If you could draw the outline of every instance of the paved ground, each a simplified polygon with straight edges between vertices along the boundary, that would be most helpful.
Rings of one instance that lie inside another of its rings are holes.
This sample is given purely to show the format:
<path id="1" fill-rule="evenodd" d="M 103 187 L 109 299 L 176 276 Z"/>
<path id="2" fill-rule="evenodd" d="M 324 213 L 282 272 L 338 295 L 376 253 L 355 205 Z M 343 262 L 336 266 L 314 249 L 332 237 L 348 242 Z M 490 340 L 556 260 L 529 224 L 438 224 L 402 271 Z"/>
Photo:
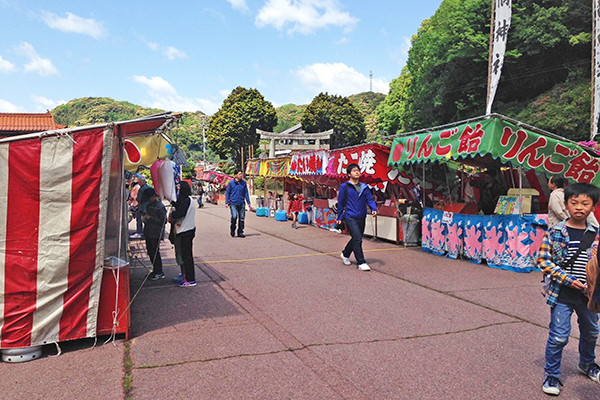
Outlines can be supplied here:
<path id="1" fill-rule="evenodd" d="M 542 399 L 543 358 L 549 310 L 539 292 L 540 273 L 520 274 L 427 254 L 418 249 L 406 249 L 386 242 L 365 240 L 366 258 L 374 271 L 364 272 L 342 264 L 338 254 L 349 237 L 312 227 L 290 228 L 290 224 L 247 214 L 246 239 L 229 237 L 227 208 L 209 205 L 197 213 L 198 232 L 195 242 L 198 287 L 178 289 L 171 280 L 178 272 L 168 242 L 162 246 L 168 279 L 144 284 L 132 306 L 133 339 L 92 347 L 92 341 L 77 341 L 63 345 L 63 355 L 56 358 L 48 356 L 56 351 L 51 347 L 45 349 L 46 358 L 24 364 L 0 363 L 0 392 L 3 399 L 29 398 L 148 399 Z M 575 328 L 563 358 L 563 399 L 600 399 L 600 386 L 576 372 L 578 332 Z M 132 296 L 138 290 L 148 271 L 138 263 L 132 270 Z"/>

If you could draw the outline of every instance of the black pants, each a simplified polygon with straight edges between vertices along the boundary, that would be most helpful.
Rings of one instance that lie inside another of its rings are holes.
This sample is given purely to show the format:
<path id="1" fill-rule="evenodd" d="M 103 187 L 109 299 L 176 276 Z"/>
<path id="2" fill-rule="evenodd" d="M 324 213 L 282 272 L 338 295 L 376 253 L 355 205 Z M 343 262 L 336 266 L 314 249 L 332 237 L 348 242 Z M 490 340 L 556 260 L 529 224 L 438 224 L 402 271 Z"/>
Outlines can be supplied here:
<path id="1" fill-rule="evenodd" d="M 349 258 L 353 251 L 355 257 L 358 264 L 362 264 L 366 262 L 364 256 L 362 248 L 362 242 L 365 225 L 366 220 L 364 218 L 358 219 L 347 217 L 344 220 L 351 236 L 350 240 L 343 251 L 343 256 Z"/>
<path id="2" fill-rule="evenodd" d="M 186 236 L 178 236 L 181 240 L 181 253 L 185 275 L 185 279 L 189 282 L 195 281 L 195 268 L 193 256 L 193 243 L 194 235 L 190 235 Z"/>
<path id="3" fill-rule="evenodd" d="M 153 273 L 158 274 L 163 273 L 163 268 L 161 256 L 159 249 L 160 243 L 160 238 L 150 238 L 146 237 L 145 240 L 147 252 L 149 257 L 152 262 L 153 268 Z"/>

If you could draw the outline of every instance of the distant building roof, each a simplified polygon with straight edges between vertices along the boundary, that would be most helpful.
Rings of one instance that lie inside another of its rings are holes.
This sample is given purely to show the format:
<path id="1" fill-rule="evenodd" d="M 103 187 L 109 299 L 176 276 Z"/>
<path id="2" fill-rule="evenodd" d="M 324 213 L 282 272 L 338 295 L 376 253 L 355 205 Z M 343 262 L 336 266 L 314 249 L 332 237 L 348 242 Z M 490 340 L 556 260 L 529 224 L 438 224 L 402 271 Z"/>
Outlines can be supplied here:
<path id="1" fill-rule="evenodd" d="M 46 113 L 0 113 L 0 135 L 10 136 L 27 133 L 40 132 L 65 128 L 65 126 L 55 123 L 54 118 L 48 110 Z"/>

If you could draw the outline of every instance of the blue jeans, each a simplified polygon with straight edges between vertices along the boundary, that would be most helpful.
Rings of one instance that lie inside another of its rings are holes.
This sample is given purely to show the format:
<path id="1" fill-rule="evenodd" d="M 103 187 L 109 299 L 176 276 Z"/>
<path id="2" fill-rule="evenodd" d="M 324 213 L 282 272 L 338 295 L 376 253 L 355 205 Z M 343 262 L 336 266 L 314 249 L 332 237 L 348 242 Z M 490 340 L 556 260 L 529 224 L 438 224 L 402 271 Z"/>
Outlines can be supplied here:
<path id="1" fill-rule="evenodd" d="M 237 234 L 242 235 L 244 230 L 245 212 L 245 204 L 238 205 L 232 204 L 230 206 L 231 218 L 230 233 L 234 237 L 236 228 L 236 222 L 237 224 Z M 239 223 L 238 221 L 239 218 Z"/>
<path id="2" fill-rule="evenodd" d="M 551 319 L 549 327 L 549 335 L 546 347 L 545 358 L 546 361 L 545 370 L 547 376 L 560 377 L 560 367 L 563 348 L 568 342 L 571 329 L 571 317 L 574 311 L 577 313 L 580 332 L 579 349 L 580 358 L 579 365 L 583 367 L 587 367 L 595 362 L 595 348 L 599 332 L 598 323 L 598 314 L 589 310 L 584 302 L 580 300 L 579 304 L 574 305 L 570 304 L 557 303 L 551 310 Z"/>
<path id="3" fill-rule="evenodd" d="M 351 235 L 351 239 L 347 244 L 342 253 L 343 253 L 344 257 L 349 258 L 353 251 L 357 262 L 359 265 L 365 263 L 366 263 L 363 252 L 362 247 L 362 240 L 365 227 L 366 218 L 358 219 L 347 217 L 344 219 L 347 229 Z"/>

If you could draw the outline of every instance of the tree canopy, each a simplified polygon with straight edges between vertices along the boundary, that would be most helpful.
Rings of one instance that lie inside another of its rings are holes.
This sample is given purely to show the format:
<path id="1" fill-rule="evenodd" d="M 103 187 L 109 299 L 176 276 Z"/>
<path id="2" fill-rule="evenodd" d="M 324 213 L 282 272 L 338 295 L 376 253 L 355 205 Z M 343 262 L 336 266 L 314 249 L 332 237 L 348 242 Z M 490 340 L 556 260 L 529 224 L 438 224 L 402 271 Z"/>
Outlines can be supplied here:
<path id="1" fill-rule="evenodd" d="M 357 107 L 347 98 L 335 95 L 330 95 L 326 93 L 319 93 L 307 107 L 302 118 L 302 128 L 307 132 L 323 132 L 333 128 L 333 133 L 330 139 L 330 148 L 334 149 L 357 144 L 363 143 L 366 137 L 366 133 L 363 115 Z"/>
<path id="2" fill-rule="evenodd" d="M 150 108 L 146 108 L 124 101 L 116 101 L 111 98 L 103 97 L 86 97 L 84 98 L 74 99 L 65 104 L 57 106 L 51 112 L 57 123 L 71 127 L 74 126 L 81 126 L 107 123 L 112 122 L 133 119 L 158 113 L 163 112 L 163 110 Z"/>
<path id="3" fill-rule="evenodd" d="M 241 149 L 247 154 L 247 147 L 251 145 L 257 146 L 260 141 L 255 129 L 272 131 L 277 122 L 276 112 L 272 104 L 266 101 L 257 89 L 246 89 L 242 87 L 236 87 L 224 101 L 222 107 L 211 117 L 209 126 L 206 135 L 209 146 L 223 158 L 231 157 L 239 168 L 241 165 Z"/>
<path id="4" fill-rule="evenodd" d="M 389 95 L 378 108 L 379 125 L 389 134 L 434 126 L 485 114 L 490 29 L 491 5 L 490 0 L 444 0 L 434 15 L 423 21 L 418 33 L 413 36 L 406 67 L 398 78 L 391 83 Z M 589 79 L 591 46 L 591 3 L 587 0 L 513 0 L 511 29 L 508 34 L 507 49 L 502 75 L 492 110 L 514 118 L 530 116 L 532 112 L 524 112 L 529 105 L 548 97 L 556 85 L 567 83 L 559 92 L 568 92 L 570 87 L 577 86 L 582 79 Z M 589 109 L 568 110 L 557 106 L 555 111 L 562 117 L 537 119 L 537 126 L 571 138 L 576 133 L 574 129 L 589 129 Z"/>

